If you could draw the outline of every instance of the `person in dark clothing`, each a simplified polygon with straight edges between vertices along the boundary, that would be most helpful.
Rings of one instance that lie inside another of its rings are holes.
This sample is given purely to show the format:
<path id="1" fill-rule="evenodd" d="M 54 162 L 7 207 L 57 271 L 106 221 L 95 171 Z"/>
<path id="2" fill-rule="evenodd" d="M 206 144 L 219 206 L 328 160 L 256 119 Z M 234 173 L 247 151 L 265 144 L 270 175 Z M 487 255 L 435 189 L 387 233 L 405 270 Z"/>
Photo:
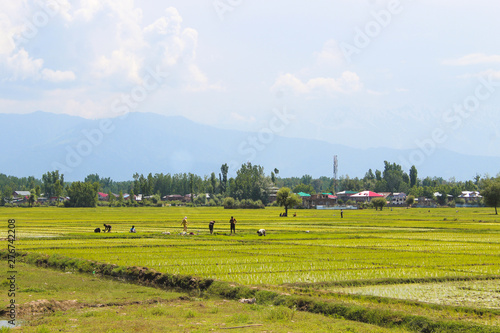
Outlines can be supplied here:
<path id="1" fill-rule="evenodd" d="M 340 212 L 341 218 L 343 218 L 343 212 L 342 208 Z"/>
<path id="2" fill-rule="evenodd" d="M 99 227 L 95 229 L 94 232 L 96 233 L 100 233 L 101 231 L 101 230 Z"/>
<path id="3" fill-rule="evenodd" d="M 108 234 L 111 230 L 111 225 L 107 224 L 104 224 L 105 229 L 104 230 L 103 232 L 106 232 L 107 230 Z"/>
<path id="4" fill-rule="evenodd" d="M 214 222 L 213 220 L 209 222 L 209 226 L 210 234 L 213 234 L 213 232 L 215 221 Z"/>
<path id="5" fill-rule="evenodd" d="M 234 233 L 236 233 L 235 229 L 236 219 L 232 216 L 230 220 L 230 233 L 232 234 L 234 230 Z"/>

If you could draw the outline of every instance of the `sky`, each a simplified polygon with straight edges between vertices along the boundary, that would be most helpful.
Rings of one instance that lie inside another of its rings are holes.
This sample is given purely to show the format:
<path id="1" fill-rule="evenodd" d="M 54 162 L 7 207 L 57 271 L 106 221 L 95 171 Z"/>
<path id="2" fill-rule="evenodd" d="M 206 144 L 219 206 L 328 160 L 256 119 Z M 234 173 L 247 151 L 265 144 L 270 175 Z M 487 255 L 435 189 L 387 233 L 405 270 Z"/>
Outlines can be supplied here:
<path id="1" fill-rule="evenodd" d="M 38 110 L 93 119 L 118 117 L 130 112 L 152 112 L 167 116 L 180 115 L 197 122 L 217 127 L 320 140 L 360 148 L 385 147 L 412 150 L 404 159 L 418 161 L 442 148 L 469 155 L 500 156 L 500 34 L 500 1 L 472 0 L 320 0 L 312 1 L 286 0 L 178 0 L 166 1 L 144 0 L 18 0 L 0 2 L 0 113 L 30 113 Z"/>

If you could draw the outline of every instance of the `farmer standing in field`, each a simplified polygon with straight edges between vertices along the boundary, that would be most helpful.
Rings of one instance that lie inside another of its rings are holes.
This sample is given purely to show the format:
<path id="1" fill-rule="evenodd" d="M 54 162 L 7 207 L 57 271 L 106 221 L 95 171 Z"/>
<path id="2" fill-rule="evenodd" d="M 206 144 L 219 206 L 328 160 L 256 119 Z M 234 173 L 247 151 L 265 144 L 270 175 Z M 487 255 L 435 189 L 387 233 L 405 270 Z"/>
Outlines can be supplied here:
<path id="1" fill-rule="evenodd" d="M 235 228 L 236 220 L 232 215 L 231 218 L 229 222 L 230 222 L 230 233 L 232 234 L 234 230 L 234 234 L 236 234 Z"/>
<path id="2" fill-rule="evenodd" d="M 213 220 L 209 222 L 209 226 L 210 234 L 213 234 L 213 232 L 215 221 Z"/>
<path id="3" fill-rule="evenodd" d="M 188 226 L 187 216 L 182 220 L 181 224 L 183 227 L 183 231 L 186 232 L 187 232 L 187 224 Z"/>

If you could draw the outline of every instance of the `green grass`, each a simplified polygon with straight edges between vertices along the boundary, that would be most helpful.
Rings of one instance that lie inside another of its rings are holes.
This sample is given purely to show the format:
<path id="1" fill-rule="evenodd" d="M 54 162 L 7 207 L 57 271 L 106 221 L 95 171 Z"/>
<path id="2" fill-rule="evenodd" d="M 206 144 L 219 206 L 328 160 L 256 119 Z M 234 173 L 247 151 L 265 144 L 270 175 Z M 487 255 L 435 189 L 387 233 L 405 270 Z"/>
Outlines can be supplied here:
<path id="1" fill-rule="evenodd" d="M 106 208 L 84 209 L 48 208 L 0 208 L 0 216 L 5 222 L 2 232 L 7 236 L 7 219 L 16 218 L 17 250 L 92 260 L 119 265 L 148 267 L 162 273 L 188 275 L 287 292 L 299 296 L 309 296 L 324 301 L 342 300 L 368 308 L 376 308 L 382 311 L 395 307 L 407 315 L 418 314 L 434 320 L 450 319 L 460 321 L 465 312 L 468 321 L 495 327 L 500 325 L 496 312 L 488 312 L 487 308 L 498 309 L 498 290 L 485 285 L 487 279 L 493 279 L 492 286 L 500 277 L 500 220 L 491 209 L 410 209 L 345 211 L 343 220 L 337 211 L 297 210 L 297 217 L 280 218 L 280 208 L 269 208 L 257 210 L 226 210 L 219 208 L 162 207 L 158 208 Z M 23 293 L 68 292 L 69 287 L 61 285 L 60 290 L 48 290 L 42 284 L 24 287 Z M 267 313 L 270 319 L 297 315 L 289 308 Z M 113 226 L 112 233 L 93 234 L 93 229 L 109 222 Z M 185 320 L 198 320 L 202 312 L 193 309 L 180 315 Z M 196 235 L 181 236 L 181 219 L 188 215 L 188 230 Z M 237 218 L 236 235 L 229 236 L 229 219 L 232 215 Z M 482 310 L 490 317 L 481 317 L 453 306 Z M 453 281 L 461 281 L 451 294 L 431 292 L 437 288 L 450 290 Z M 248 321 L 248 313 L 230 318 L 234 323 Z M 215 219 L 215 235 L 209 235 L 207 223 Z M 266 228 L 267 236 L 259 237 L 255 231 L 261 228 Z M 429 287 L 421 292 L 412 287 L 408 283 Z M 439 309 L 425 306 L 425 302 L 445 306 Z M 207 315 L 217 315 L 218 307 L 212 307 Z M 132 224 L 137 228 L 137 234 L 127 233 Z M 147 315 L 163 317 L 161 309 Z M 445 302 L 452 295 L 458 302 Z"/>
<path id="2" fill-rule="evenodd" d="M 283 332 L 363 332 L 397 333 L 406 331 L 398 328 L 390 329 L 339 319 L 325 318 L 323 315 L 294 311 L 282 306 L 258 305 L 248 305 L 217 298 L 196 298 L 185 293 L 171 292 L 77 273 L 71 274 L 22 264 L 18 264 L 20 286 L 25 289 L 36 288 L 37 292 L 20 292 L 20 304 L 42 304 L 41 300 L 48 299 L 63 302 L 69 300 L 77 301 L 56 311 L 48 307 L 38 307 L 45 310 L 45 314 L 32 316 L 25 312 L 18 315 L 24 321 L 22 326 L 13 330 L 2 329 L 0 332 L 95 332 L 208 332 L 225 328 L 253 325 L 245 328 L 244 332 L 260 332 L 264 331 Z"/>
<path id="3" fill-rule="evenodd" d="M 1 213 L 11 213 L 3 218 L 15 217 L 19 238 L 17 244 L 21 250 L 51 254 L 60 253 L 70 257 L 89 259 L 127 266 L 146 266 L 169 274 L 186 274 L 246 284 L 314 283 L 328 281 L 416 278 L 433 279 L 500 275 L 500 257 L 495 254 L 500 252 L 500 224 L 488 209 L 461 210 L 457 213 L 454 209 L 435 209 L 430 211 L 422 209 L 400 209 L 377 212 L 370 210 L 346 212 L 344 219 L 340 219 L 336 211 L 298 210 L 298 217 L 280 218 L 278 209 L 253 210 L 225 210 L 218 208 L 191 208 L 167 207 L 163 208 L 130 208 L 58 209 L 50 208 L 28 209 L 3 209 Z M 189 217 L 189 229 L 198 235 L 179 237 L 181 229 L 180 221 L 185 214 Z M 237 236 L 228 236 L 228 221 L 231 215 L 238 217 Z M 105 222 L 113 224 L 113 233 L 95 234 L 91 230 Z M 209 235 L 207 223 L 215 218 L 217 235 Z M 260 237 L 254 232 L 261 227 L 266 228 L 268 236 Z M 458 221 L 444 222 L 442 216 L 454 216 Z M 132 235 L 127 232 L 132 223 L 139 232 Z M 161 234 L 168 230 L 172 235 Z"/>

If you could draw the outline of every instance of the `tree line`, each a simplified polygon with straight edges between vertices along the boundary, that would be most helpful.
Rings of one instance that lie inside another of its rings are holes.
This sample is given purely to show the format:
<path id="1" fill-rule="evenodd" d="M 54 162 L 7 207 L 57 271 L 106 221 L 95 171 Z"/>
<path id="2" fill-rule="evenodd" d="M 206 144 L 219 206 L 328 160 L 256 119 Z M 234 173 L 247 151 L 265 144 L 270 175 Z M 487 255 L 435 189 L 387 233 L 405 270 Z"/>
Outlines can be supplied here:
<path id="1" fill-rule="evenodd" d="M 0 174 L 0 205 L 10 201 L 14 190 L 30 191 L 34 201 L 42 195 L 47 198 L 65 196 L 77 198 L 79 192 L 86 191 L 92 194 L 84 196 L 91 206 L 97 198 L 97 192 L 112 193 L 118 194 L 117 202 L 121 202 L 124 193 L 139 194 L 160 200 L 164 196 L 175 194 L 184 195 L 191 193 L 193 204 L 196 196 L 197 204 L 221 205 L 225 197 L 230 197 L 236 201 L 249 200 L 267 205 L 271 194 L 276 193 L 277 188 L 288 187 L 293 193 L 303 192 L 311 194 L 369 190 L 376 192 L 403 192 L 414 197 L 435 198 L 439 204 L 446 204 L 449 195 L 456 199 L 464 191 L 482 191 L 500 178 L 476 175 L 473 179 L 465 181 L 445 180 L 440 177 L 427 177 L 423 179 L 418 178 L 417 168 L 413 165 L 407 173 L 399 164 L 384 161 L 384 169 L 372 171 L 370 168 L 362 178 L 351 178 L 347 175 L 335 179 L 326 176 L 315 178 L 307 174 L 300 177 L 279 177 L 279 170 L 274 168 L 268 176 L 262 166 L 249 163 L 242 164 L 235 177 L 228 177 L 229 169 L 228 164 L 222 164 L 219 170 L 203 177 L 190 173 L 165 174 L 161 173 L 144 175 L 135 173 L 129 181 L 114 181 L 110 178 L 104 178 L 96 174 L 89 174 L 83 181 L 73 182 L 65 182 L 63 174 L 56 170 L 45 173 L 40 180 L 32 176 L 21 178 Z M 80 197 L 78 202 L 73 202 L 72 205 L 82 204 Z M 434 197 L 434 192 L 439 192 L 442 196 Z"/>

